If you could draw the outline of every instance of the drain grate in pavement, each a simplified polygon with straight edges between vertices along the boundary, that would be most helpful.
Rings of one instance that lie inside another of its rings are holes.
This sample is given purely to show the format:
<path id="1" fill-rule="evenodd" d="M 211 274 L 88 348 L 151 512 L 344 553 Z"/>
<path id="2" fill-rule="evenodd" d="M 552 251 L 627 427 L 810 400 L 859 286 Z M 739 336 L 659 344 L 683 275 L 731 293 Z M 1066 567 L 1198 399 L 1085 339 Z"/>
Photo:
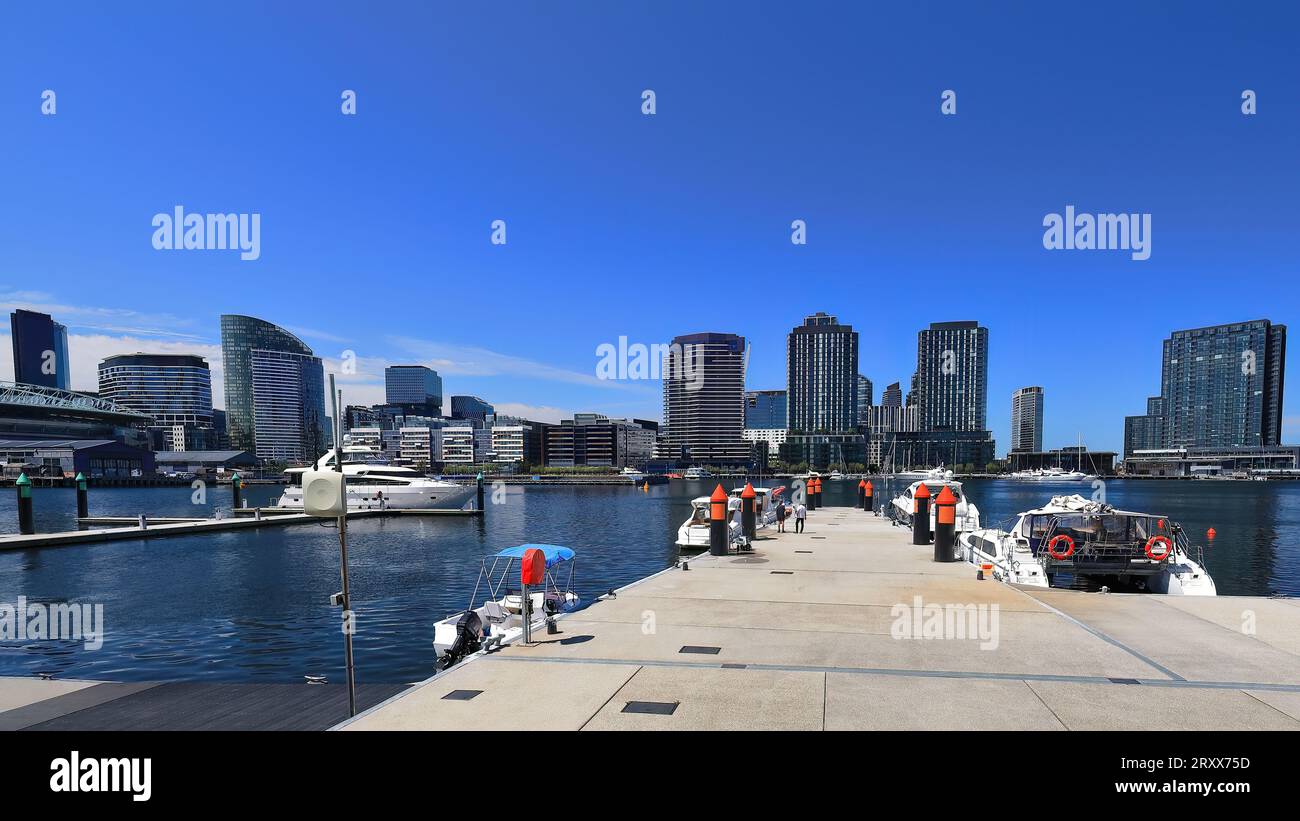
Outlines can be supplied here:
<path id="1" fill-rule="evenodd" d="M 810 554 L 814 552 L 810 550 L 796 550 L 793 552 L 803 554 Z"/>
<path id="2" fill-rule="evenodd" d="M 777 575 L 793 575 L 793 571 L 773 570 L 775 571 L 770 571 L 770 574 Z"/>
<path id="3" fill-rule="evenodd" d="M 679 654 L 708 654 L 715 655 L 720 653 L 720 647 L 708 646 L 699 646 L 688 645 L 680 647 Z"/>
<path id="4" fill-rule="evenodd" d="M 747 664 L 739 663 L 723 663 L 721 666 L 722 669 L 745 669 L 749 666 Z"/>
<path id="5" fill-rule="evenodd" d="M 1141 683 L 1139 680 L 1131 678 L 1122 678 L 1110 677 L 1109 680 L 1113 683 L 1131 685 L 1140 685 Z"/>
<path id="6" fill-rule="evenodd" d="M 481 694 L 482 690 L 457 689 L 450 692 L 442 697 L 445 700 L 456 700 L 467 701 L 472 699 Z"/>
<path id="7" fill-rule="evenodd" d="M 628 701 L 621 712 L 625 713 L 659 715 L 672 715 L 675 711 L 680 702 Z"/>

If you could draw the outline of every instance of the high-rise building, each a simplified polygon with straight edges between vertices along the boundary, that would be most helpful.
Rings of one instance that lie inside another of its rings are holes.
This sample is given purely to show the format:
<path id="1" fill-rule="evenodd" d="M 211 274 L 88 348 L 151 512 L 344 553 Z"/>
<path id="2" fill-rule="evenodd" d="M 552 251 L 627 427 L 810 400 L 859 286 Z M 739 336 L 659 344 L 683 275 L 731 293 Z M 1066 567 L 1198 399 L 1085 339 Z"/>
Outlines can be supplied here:
<path id="1" fill-rule="evenodd" d="M 423 365 L 393 365 L 385 368 L 385 395 L 386 405 L 399 406 L 410 413 L 420 413 L 430 416 L 442 416 L 442 380 L 437 372 Z"/>
<path id="2" fill-rule="evenodd" d="M 54 321 L 48 314 L 21 309 L 11 312 L 11 335 L 14 369 L 14 382 L 70 390 L 70 368 L 66 326 Z"/>
<path id="3" fill-rule="evenodd" d="M 452 419 L 469 420 L 485 423 L 489 415 L 496 414 L 493 406 L 476 396 L 454 395 L 451 398 L 451 415 Z"/>
<path id="4" fill-rule="evenodd" d="M 733 334 L 705 332 L 676 337 L 670 346 L 663 375 L 664 413 L 657 458 L 700 464 L 731 465 L 748 463 L 752 446 L 744 440 L 746 348 L 745 338 Z"/>
<path id="5" fill-rule="evenodd" d="M 857 415 L 857 419 L 860 425 L 866 420 L 869 410 L 873 404 L 873 385 L 872 381 L 859 373 L 857 377 L 857 391 L 856 395 Z"/>
<path id="6" fill-rule="evenodd" d="M 1016 452 L 1042 452 L 1043 414 L 1043 388 L 1036 386 L 1020 388 L 1013 394 L 1011 418 L 1011 451 Z"/>
<path id="7" fill-rule="evenodd" d="M 793 328 L 787 339 L 787 386 L 789 414 L 788 426 L 793 433 L 835 433 L 855 431 L 857 424 L 858 335 L 850 325 L 841 325 L 835 316 L 819 312 L 805 318 L 803 325 Z"/>
<path id="8" fill-rule="evenodd" d="M 231 449 L 251 451 L 260 458 L 276 461 L 310 461 L 318 457 L 327 447 L 323 364 L 303 342 L 287 331 L 263 320 L 243 315 L 221 315 L 221 326 L 228 435 Z"/>
<path id="9" fill-rule="evenodd" d="M 988 331 L 974 321 L 931 323 L 928 329 L 919 332 L 915 395 L 918 409 L 918 422 L 921 431 L 982 431 L 987 427 Z"/>
<path id="10" fill-rule="evenodd" d="M 198 355 L 135 353 L 107 357 L 98 364 L 98 390 L 101 398 L 149 415 L 154 421 L 149 427 L 155 450 L 176 451 L 217 449 L 219 434 L 215 431 L 209 364 Z"/>
<path id="11" fill-rule="evenodd" d="M 883 391 L 882 396 L 881 405 L 885 407 L 901 407 L 903 403 L 903 397 L 900 383 L 896 382 L 891 384 Z"/>
<path id="12" fill-rule="evenodd" d="M 1176 331 L 1163 344 L 1161 395 L 1165 404 L 1164 447 L 1266 447 L 1280 444 L 1285 360 L 1286 326 L 1272 324 L 1268 319 Z"/>
<path id="13" fill-rule="evenodd" d="M 1173 332 L 1162 346 L 1161 396 L 1148 398 L 1146 415 L 1125 417 L 1124 456 L 1126 462 L 1140 450 L 1216 448 L 1267 448 L 1280 445 L 1285 369 L 1286 327 L 1264 319 Z"/>
<path id="14" fill-rule="evenodd" d="M 782 390 L 765 390 L 761 391 L 746 391 L 745 396 L 745 428 L 750 429 L 777 429 L 786 430 L 788 426 L 787 392 Z"/>

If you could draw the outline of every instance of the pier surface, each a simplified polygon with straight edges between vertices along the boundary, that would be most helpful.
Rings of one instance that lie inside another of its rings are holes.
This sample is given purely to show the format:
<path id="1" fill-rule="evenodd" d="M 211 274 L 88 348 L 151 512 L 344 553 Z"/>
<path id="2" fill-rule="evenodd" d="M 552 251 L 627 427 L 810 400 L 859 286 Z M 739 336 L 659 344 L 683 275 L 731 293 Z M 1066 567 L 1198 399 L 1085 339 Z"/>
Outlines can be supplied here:
<path id="1" fill-rule="evenodd" d="M 1029 589 L 978 579 L 968 563 L 933 563 L 931 546 L 912 546 L 907 532 L 858 509 L 826 508 L 810 513 L 805 534 L 762 532 L 752 554 L 691 558 L 688 570 L 669 569 L 558 621 L 560 634 L 534 633 L 535 643 L 479 655 L 338 726 L 346 730 L 541 729 L 786 729 L 790 730 L 925 729 L 1300 729 L 1300 600 L 1238 597 L 1196 598 Z M 997 645 L 974 638 L 895 638 L 896 606 L 914 607 L 916 596 L 924 605 L 997 606 Z"/>

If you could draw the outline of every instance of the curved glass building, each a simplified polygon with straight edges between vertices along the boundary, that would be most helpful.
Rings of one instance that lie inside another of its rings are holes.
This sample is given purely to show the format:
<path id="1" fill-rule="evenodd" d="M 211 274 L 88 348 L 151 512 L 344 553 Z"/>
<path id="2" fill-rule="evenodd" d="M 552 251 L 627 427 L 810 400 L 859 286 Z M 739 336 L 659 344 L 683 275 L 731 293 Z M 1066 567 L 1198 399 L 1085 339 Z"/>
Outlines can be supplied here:
<path id="1" fill-rule="evenodd" d="M 252 451 L 259 458 L 277 462 L 304 463 L 318 458 L 327 447 L 328 424 L 325 413 L 324 365 L 308 346 L 291 333 L 269 322 L 245 315 L 222 315 L 221 324 L 227 426 L 231 449 Z"/>
<path id="2" fill-rule="evenodd" d="M 182 354 L 153 354 L 138 353 L 112 356 L 101 361 L 98 367 L 99 396 L 121 406 L 146 414 L 152 418 L 151 433 L 156 432 L 159 449 L 175 451 L 204 448 L 212 441 L 213 413 L 209 364 L 201 356 Z"/>

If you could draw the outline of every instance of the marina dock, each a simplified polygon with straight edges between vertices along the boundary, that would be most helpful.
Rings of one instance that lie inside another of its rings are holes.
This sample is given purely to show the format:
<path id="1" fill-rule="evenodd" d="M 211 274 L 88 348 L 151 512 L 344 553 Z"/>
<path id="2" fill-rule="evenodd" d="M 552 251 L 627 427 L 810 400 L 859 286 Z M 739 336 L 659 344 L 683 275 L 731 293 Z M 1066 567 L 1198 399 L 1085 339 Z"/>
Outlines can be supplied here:
<path id="1" fill-rule="evenodd" d="M 805 534 L 761 531 L 752 553 L 696 557 L 602 597 L 586 609 L 557 618 L 558 634 L 538 629 L 530 646 L 514 645 L 469 660 L 414 685 L 369 683 L 360 659 L 359 703 L 364 711 L 347 720 L 343 685 L 83 682 L 24 678 L 0 679 L 0 729 L 301 729 L 390 730 L 556 729 L 1015 730 L 1300 729 L 1300 600 L 1256 597 L 1182 597 L 1020 588 L 977 578 L 968 563 L 935 563 L 930 546 L 913 546 L 908 531 L 858 509 L 830 507 L 810 512 Z M 899 624 L 923 622 L 926 606 L 987 613 L 993 634 L 927 637 L 928 628 L 900 636 Z M 430 642 L 432 625 L 414 627 L 404 640 Z"/>
<path id="2" fill-rule="evenodd" d="M 77 520 L 90 529 L 53 533 L 0 535 L 0 551 L 63 546 L 120 540 L 171 537 L 232 530 L 323 522 L 322 518 L 282 508 L 241 508 L 234 511 L 235 515 L 219 518 L 146 517 L 146 526 L 141 528 L 138 517 L 88 517 Z M 409 509 L 388 508 L 381 510 L 353 510 L 348 513 L 348 520 L 392 516 L 466 516 L 481 515 L 482 511 L 471 509 Z"/>
<path id="3" fill-rule="evenodd" d="M 535 643 L 473 657 L 338 726 L 347 730 L 588 729 L 803 730 L 1032 729 L 1300 729 L 1300 600 L 1254 597 L 1179 597 L 1015 588 L 993 580 L 977 580 L 971 564 L 932 562 L 932 547 L 911 545 L 908 532 L 859 509 L 825 507 L 810 514 L 805 534 L 762 532 L 752 554 L 693 557 L 688 569 L 670 568 L 558 620 L 559 634 L 534 633 Z M 997 606 L 997 647 L 982 650 L 980 638 L 896 638 L 897 607 L 910 608 L 922 605 Z"/>

